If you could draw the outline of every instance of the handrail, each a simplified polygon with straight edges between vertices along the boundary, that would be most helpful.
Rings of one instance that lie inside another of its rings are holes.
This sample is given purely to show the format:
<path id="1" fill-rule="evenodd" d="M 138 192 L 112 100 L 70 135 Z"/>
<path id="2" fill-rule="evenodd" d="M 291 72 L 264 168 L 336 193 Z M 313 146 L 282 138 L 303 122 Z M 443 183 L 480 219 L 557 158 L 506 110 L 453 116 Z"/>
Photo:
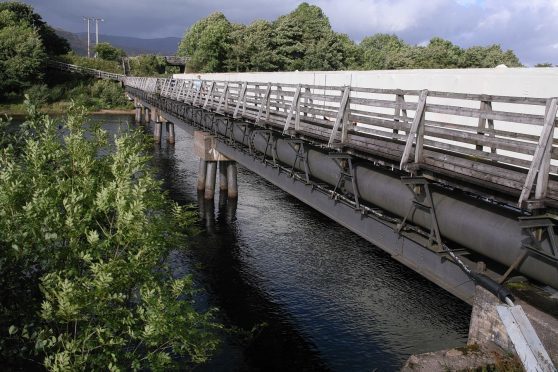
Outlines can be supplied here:
<path id="1" fill-rule="evenodd" d="M 432 91 L 367 88 L 358 87 L 223 81 L 145 77 L 132 77 L 50 60 L 48 66 L 62 70 L 81 73 L 99 78 L 123 82 L 125 86 L 234 117 L 253 122 L 258 125 L 275 127 L 286 134 L 301 135 L 321 140 L 334 149 L 345 148 L 384 157 L 412 174 L 422 169 L 460 178 L 483 187 L 496 187 L 497 191 L 519 196 L 518 207 L 535 207 L 549 199 L 558 203 L 558 140 L 555 135 L 557 108 L 557 97 L 539 98 L 487 95 Z"/>
<path id="2" fill-rule="evenodd" d="M 52 60 L 47 60 L 47 66 L 53 68 L 64 71 L 73 72 L 79 73 L 92 76 L 103 79 L 123 82 L 125 80 L 126 76 L 122 74 L 113 73 L 84 67 Z"/>
<path id="3" fill-rule="evenodd" d="M 176 101 L 198 105 L 202 104 L 205 109 L 244 119 L 262 125 L 274 126 L 288 134 L 298 134 L 320 139 L 333 148 L 349 148 L 382 156 L 392 160 L 411 173 L 421 169 L 432 170 L 455 175 L 477 184 L 497 185 L 498 189 L 518 196 L 524 191 L 518 204 L 523 207 L 536 200 L 554 199 L 558 201 L 558 182 L 547 174 L 558 175 L 558 140 L 553 138 L 556 124 L 555 98 L 518 97 L 429 91 L 366 88 L 251 82 L 209 81 L 190 79 L 159 79 L 147 77 L 128 77 L 125 82 L 127 86 Z"/>

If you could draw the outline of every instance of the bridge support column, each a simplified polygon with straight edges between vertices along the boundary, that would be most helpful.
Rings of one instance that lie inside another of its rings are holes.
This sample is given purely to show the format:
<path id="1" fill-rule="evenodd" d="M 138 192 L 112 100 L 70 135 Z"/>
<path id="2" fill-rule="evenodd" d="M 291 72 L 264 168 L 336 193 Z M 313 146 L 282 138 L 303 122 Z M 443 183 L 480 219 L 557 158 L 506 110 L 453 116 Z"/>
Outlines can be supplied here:
<path id="1" fill-rule="evenodd" d="M 146 107 L 144 107 L 143 110 L 143 119 L 142 123 L 146 125 L 149 124 L 150 120 L 150 109 Z"/>
<path id="2" fill-rule="evenodd" d="M 153 108 L 150 110 L 151 118 L 151 122 L 155 122 L 154 123 L 158 121 L 158 118 L 159 116 L 157 108 Z"/>
<path id="3" fill-rule="evenodd" d="M 167 122 L 166 125 L 167 138 L 167 142 L 170 144 L 175 144 L 175 136 L 174 123 L 171 122 Z"/>
<path id="4" fill-rule="evenodd" d="M 198 192 L 202 192 L 205 190 L 206 174 L 207 166 L 206 162 L 207 163 L 204 159 L 200 159 L 199 172 L 198 170 L 197 188 Z"/>
<path id="5" fill-rule="evenodd" d="M 219 187 L 221 191 L 227 191 L 228 198 L 237 198 L 238 195 L 236 162 L 235 162 L 216 151 L 216 140 L 214 136 L 207 132 L 201 131 L 194 131 L 194 147 L 195 153 L 200 159 L 200 163 L 197 186 L 198 191 L 204 191 L 204 199 L 214 199 L 215 185 L 217 170 L 219 167 Z"/>
<path id="6" fill-rule="evenodd" d="M 155 143 L 160 144 L 161 142 L 162 123 L 160 120 L 160 118 L 157 118 L 157 120 L 154 124 L 154 139 Z"/>
<path id="7" fill-rule="evenodd" d="M 206 178 L 204 195 L 204 199 L 209 200 L 214 199 L 217 165 L 217 161 L 207 161 Z"/>
<path id="8" fill-rule="evenodd" d="M 228 162 L 224 161 L 219 161 L 219 179 L 220 191 L 225 192 L 227 191 L 228 187 L 227 172 L 227 168 Z"/>
<path id="9" fill-rule="evenodd" d="M 228 162 L 227 163 L 227 177 L 228 185 L 227 190 L 228 198 L 232 199 L 236 199 L 238 196 L 237 172 L 237 166 L 236 162 L 232 161 Z"/>
<path id="10" fill-rule="evenodd" d="M 138 105 L 136 105 L 135 110 L 135 122 L 137 123 L 141 123 L 142 117 L 142 107 Z"/>

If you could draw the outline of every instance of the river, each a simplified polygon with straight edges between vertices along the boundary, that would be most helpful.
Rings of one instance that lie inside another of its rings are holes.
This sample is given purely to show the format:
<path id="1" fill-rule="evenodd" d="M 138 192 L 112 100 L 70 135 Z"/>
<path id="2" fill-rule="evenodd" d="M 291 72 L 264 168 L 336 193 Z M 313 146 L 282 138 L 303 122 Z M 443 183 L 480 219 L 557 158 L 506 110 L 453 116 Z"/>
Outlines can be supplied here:
<path id="1" fill-rule="evenodd" d="M 195 271 L 198 285 L 204 290 L 199 300 L 206 306 L 219 307 L 219 320 L 229 327 L 253 331 L 251 337 L 234 332 L 224 337 L 223 346 L 213 360 L 198 370 L 217 371 L 254 370 L 268 371 L 309 370 L 358 371 L 387 371 L 399 369 L 411 354 L 465 345 L 466 341 L 471 307 L 392 259 L 383 251 L 307 206 L 258 176 L 239 166 L 238 177 L 239 197 L 236 203 L 217 197 L 214 203 L 205 203 L 198 197 L 195 185 L 199 160 L 193 155 L 193 138 L 177 125 L 175 146 L 163 144 L 153 148 L 153 163 L 171 198 L 181 204 L 197 206 L 200 210 L 200 234 L 193 239 L 190 248 L 174 255 L 173 263 L 178 272 Z M 111 124 L 134 118 L 126 116 L 103 116 L 101 120 Z"/>

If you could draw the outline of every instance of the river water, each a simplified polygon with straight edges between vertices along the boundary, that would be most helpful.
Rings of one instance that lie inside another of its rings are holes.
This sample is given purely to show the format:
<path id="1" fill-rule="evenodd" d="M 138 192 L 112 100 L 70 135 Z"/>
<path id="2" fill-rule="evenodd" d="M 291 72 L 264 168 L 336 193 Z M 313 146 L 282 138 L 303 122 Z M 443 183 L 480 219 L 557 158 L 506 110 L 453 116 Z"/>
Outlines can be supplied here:
<path id="1" fill-rule="evenodd" d="M 189 249 L 173 255 L 173 263 L 179 272 L 195 271 L 198 285 L 204 290 L 199 301 L 205 306 L 219 307 L 219 320 L 229 327 L 252 331 L 249 335 L 233 332 L 224 336 L 223 346 L 213 360 L 199 369 L 210 371 L 258 370 L 265 371 L 310 370 L 355 371 L 387 371 L 399 369 L 411 354 L 465 345 L 471 307 L 392 259 L 381 250 L 297 200 L 258 176 L 239 166 L 238 176 L 239 198 L 237 204 L 218 197 L 214 203 L 205 203 L 198 197 L 195 184 L 199 162 L 193 153 L 193 138 L 177 125 L 175 145 L 153 146 L 154 164 L 171 198 L 183 205 L 194 205 L 200 209 L 200 233 L 193 241 Z M 103 116 L 102 121 L 115 124 L 120 121 L 134 119 L 127 116 Z"/>

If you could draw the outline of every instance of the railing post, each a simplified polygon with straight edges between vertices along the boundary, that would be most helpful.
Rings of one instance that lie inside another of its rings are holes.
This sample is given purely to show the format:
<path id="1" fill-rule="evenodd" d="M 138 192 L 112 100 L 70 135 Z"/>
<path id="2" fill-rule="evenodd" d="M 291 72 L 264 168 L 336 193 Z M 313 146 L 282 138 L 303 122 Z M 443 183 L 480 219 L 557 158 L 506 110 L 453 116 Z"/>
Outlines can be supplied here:
<path id="1" fill-rule="evenodd" d="M 550 165 L 554 135 L 554 130 L 556 122 L 556 117 L 558 110 L 558 98 L 552 98 L 547 100 L 544 123 L 537 147 L 534 154 L 532 162 L 523 187 L 521 195 L 518 202 L 518 206 L 522 207 L 524 202 L 529 199 L 535 180 L 537 176 L 537 182 L 535 192 L 535 199 L 540 200 L 546 196 L 548 184 L 548 176 Z"/>
<path id="2" fill-rule="evenodd" d="M 346 86 L 343 91 L 339 109 L 330 137 L 328 144 L 329 148 L 333 146 L 337 133 L 340 125 L 343 123 L 341 141 L 343 144 L 346 139 L 347 135 L 348 116 L 348 112 L 347 108 L 349 105 L 350 90 L 351 92 L 350 86 Z"/>
<path id="3" fill-rule="evenodd" d="M 219 100 L 218 106 L 217 106 L 216 111 L 218 114 L 219 110 L 220 112 L 221 106 L 228 98 L 228 93 L 227 95 L 228 89 L 228 82 L 226 82 Z M 225 104 L 226 106 L 226 101 Z"/>
<path id="4" fill-rule="evenodd" d="M 491 137 L 495 137 L 493 132 L 494 128 L 494 123 L 493 119 L 489 119 L 485 116 L 492 111 L 492 105 L 491 101 L 482 100 L 480 104 L 480 112 L 478 124 L 478 129 L 477 134 L 481 135 L 485 135 L 484 129 L 490 129 L 489 136 Z M 476 149 L 483 152 L 483 145 L 476 145 Z M 491 153 L 496 153 L 496 148 L 491 147 L 490 149 Z"/>
<path id="5" fill-rule="evenodd" d="M 269 103 L 271 88 L 271 83 L 268 83 L 266 91 L 264 95 L 263 100 L 260 106 L 256 120 L 256 123 L 259 123 L 262 114 L 265 106 L 266 113 L 269 114 Z"/>
<path id="6" fill-rule="evenodd" d="M 415 163 L 421 162 L 423 158 L 422 154 L 423 150 L 424 124 L 426 102 L 428 94 L 428 90 L 422 90 L 417 103 L 417 107 L 411 128 L 409 132 L 400 165 L 401 170 L 409 161 L 412 148 L 416 135 L 415 158 Z"/>
<path id="7" fill-rule="evenodd" d="M 400 91 L 396 96 L 396 106 L 394 112 L 394 121 L 396 122 L 400 122 L 399 118 L 397 117 L 401 116 L 406 119 L 408 118 L 407 113 L 407 111 L 405 107 L 405 103 L 404 94 Z M 400 130 L 396 129 L 392 129 L 394 134 L 398 134 Z"/>
<path id="8" fill-rule="evenodd" d="M 210 87 L 204 104 L 203 107 L 205 109 L 209 102 L 210 98 L 213 94 L 213 91 L 215 86 L 215 82 L 213 80 L 210 85 Z"/>
<path id="9" fill-rule="evenodd" d="M 301 85 L 299 84 L 298 83 L 291 105 L 288 116 L 287 117 L 284 128 L 283 133 L 286 134 L 290 127 L 290 122 L 291 124 L 292 117 L 296 109 L 295 126 L 296 129 L 296 119 L 297 117 L 299 121 L 299 101 L 301 89 Z"/>
<path id="10" fill-rule="evenodd" d="M 237 118 L 238 112 L 243 100 L 245 104 L 245 99 L 247 87 L 247 82 L 244 82 L 239 93 L 239 94 L 236 107 L 235 108 L 233 115 L 233 118 Z"/>

